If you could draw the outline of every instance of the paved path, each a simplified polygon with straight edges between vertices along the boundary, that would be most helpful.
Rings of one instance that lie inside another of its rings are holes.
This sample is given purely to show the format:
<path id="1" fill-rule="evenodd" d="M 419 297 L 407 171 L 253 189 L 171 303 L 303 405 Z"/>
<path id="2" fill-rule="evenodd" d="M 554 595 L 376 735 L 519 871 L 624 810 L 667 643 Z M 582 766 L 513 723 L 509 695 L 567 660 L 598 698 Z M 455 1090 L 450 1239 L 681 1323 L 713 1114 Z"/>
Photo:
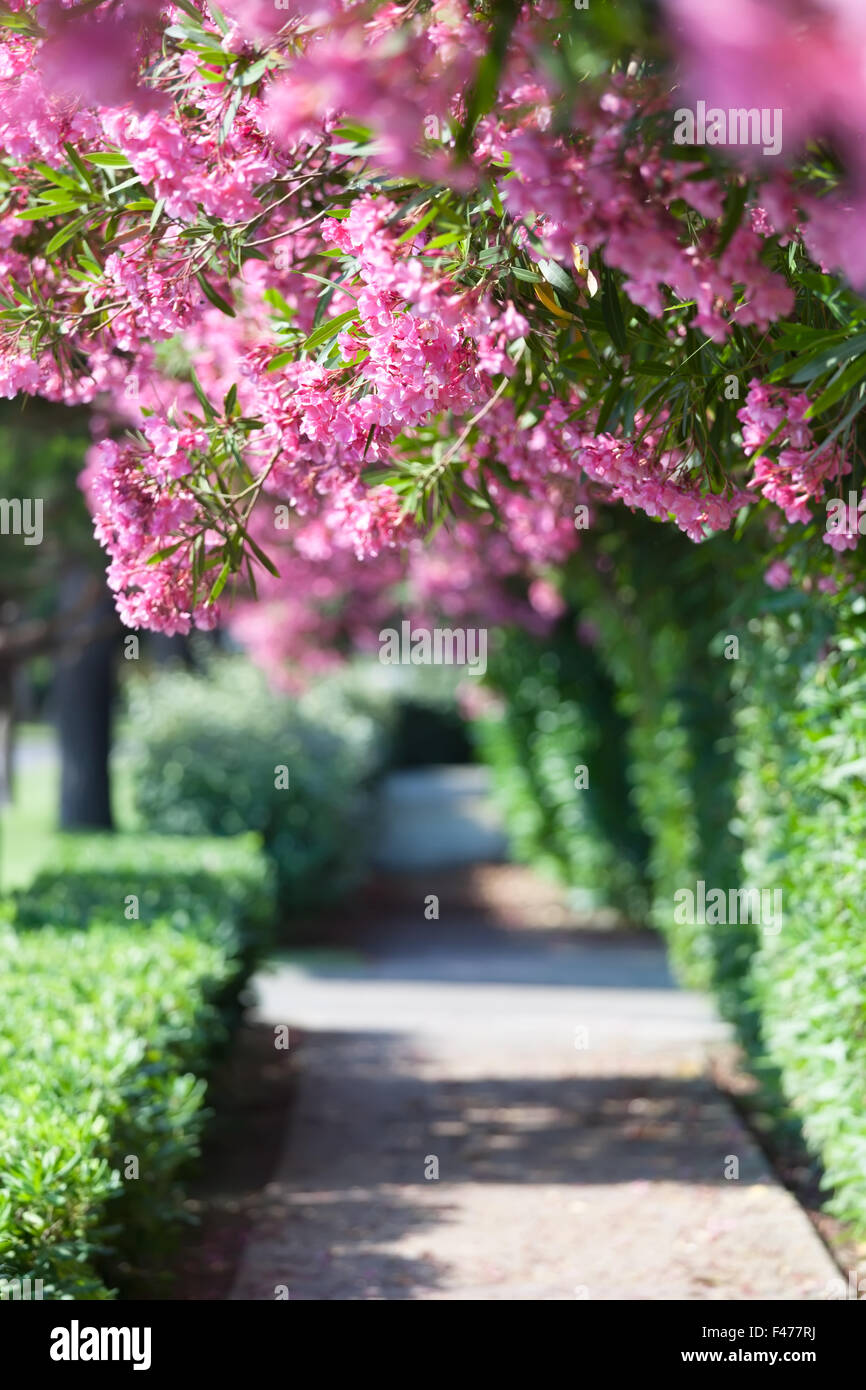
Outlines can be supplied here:
<path id="1" fill-rule="evenodd" d="M 839 1273 L 805 1215 L 773 1176 L 732 1110 L 705 1075 L 705 1049 L 725 1036 L 703 999 L 673 988 L 658 943 L 642 936 L 492 928 L 470 913 L 425 923 L 422 908 L 369 932 L 357 964 L 280 965 L 257 978 L 260 1020 L 291 1025 L 292 1057 L 301 1077 L 283 1154 L 231 1296 L 271 1300 L 282 1285 L 293 1299 L 573 1300 L 821 1298 Z M 737 1181 L 724 1177 L 734 1158 L 740 1167 Z"/>

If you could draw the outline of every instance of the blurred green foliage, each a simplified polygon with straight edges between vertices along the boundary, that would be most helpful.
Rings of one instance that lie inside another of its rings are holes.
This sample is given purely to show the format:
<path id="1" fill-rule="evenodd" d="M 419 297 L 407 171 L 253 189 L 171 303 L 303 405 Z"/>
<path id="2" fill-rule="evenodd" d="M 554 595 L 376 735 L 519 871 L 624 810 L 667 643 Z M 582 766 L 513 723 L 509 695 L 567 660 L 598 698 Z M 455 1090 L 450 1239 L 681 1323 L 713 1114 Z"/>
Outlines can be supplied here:
<path id="1" fill-rule="evenodd" d="M 335 899 L 359 880 L 366 858 L 371 780 L 381 761 L 382 747 L 373 718 L 355 705 L 334 695 L 316 712 L 311 700 L 294 701 L 270 688 L 264 676 L 241 657 L 212 658 L 204 672 L 167 670 L 130 684 L 128 735 L 132 751 L 132 771 L 136 808 L 144 828 L 167 835 L 234 835 L 251 829 L 258 832 L 275 867 L 283 911 L 303 910 Z"/>
<path id="2" fill-rule="evenodd" d="M 488 684 L 504 701 L 473 721 L 479 754 L 492 770 L 496 795 L 502 809 L 515 858 L 530 863 L 579 892 L 586 903 L 614 908 L 633 921 L 644 918 L 648 900 L 643 866 L 648 847 L 629 800 L 625 774 L 627 725 L 615 707 L 613 688 L 590 645 L 578 642 L 573 622 L 564 624 L 543 645 L 521 630 L 502 633 L 489 658 Z M 586 768 L 587 786 L 575 785 L 585 780 L 580 768 Z"/>
<path id="3" fill-rule="evenodd" d="M 391 667 L 369 659 L 357 659 L 316 682 L 300 703 L 319 719 L 331 724 L 333 716 L 341 726 L 349 710 L 372 720 L 378 732 L 381 771 L 425 766 L 463 764 L 473 760 L 472 745 L 458 707 L 457 688 L 467 678 L 461 669 L 444 665 Z"/>

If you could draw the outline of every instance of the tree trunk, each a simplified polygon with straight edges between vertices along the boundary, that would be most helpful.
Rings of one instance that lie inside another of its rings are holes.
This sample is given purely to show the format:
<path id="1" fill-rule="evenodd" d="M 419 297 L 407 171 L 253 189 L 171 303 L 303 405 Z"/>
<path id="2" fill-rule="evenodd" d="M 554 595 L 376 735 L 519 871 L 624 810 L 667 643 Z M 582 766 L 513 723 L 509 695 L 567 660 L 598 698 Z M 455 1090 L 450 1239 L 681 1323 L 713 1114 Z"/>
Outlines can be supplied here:
<path id="1" fill-rule="evenodd" d="M 56 660 L 53 696 L 61 756 L 60 824 L 62 829 L 96 828 L 113 829 L 109 772 L 114 653 L 118 635 L 102 635 L 88 639 L 88 631 L 104 627 L 113 612 L 113 601 L 107 591 L 86 618 L 73 623 L 72 631 L 66 635 L 75 639 L 67 652 L 59 654 Z M 66 572 L 61 583 L 61 611 L 74 608 L 92 577 L 88 570 L 75 568 Z"/>
<path id="2" fill-rule="evenodd" d="M 15 701 L 14 693 L 13 672 L 11 668 L 5 665 L 0 665 L 0 807 L 9 804 L 12 799 L 12 748 Z"/>
<path id="3" fill-rule="evenodd" d="M 186 669 L 192 669 L 194 665 L 188 637 L 182 634 L 168 635 L 157 632 L 148 633 L 148 648 L 156 664 L 162 666 L 176 664 L 180 664 Z"/>

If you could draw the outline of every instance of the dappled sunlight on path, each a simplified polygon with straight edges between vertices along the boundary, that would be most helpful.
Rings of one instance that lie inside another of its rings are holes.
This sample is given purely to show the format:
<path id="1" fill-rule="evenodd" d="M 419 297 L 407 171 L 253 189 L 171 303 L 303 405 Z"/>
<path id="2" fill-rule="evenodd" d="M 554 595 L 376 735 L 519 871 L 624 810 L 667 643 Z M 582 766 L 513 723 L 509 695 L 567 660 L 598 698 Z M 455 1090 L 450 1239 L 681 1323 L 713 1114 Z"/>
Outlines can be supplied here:
<path id="1" fill-rule="evenodd" d="M 300 1085 L 283 1156 L 267 1192 L 268 1206 L 246 1252 L 233 1297 L 272 1300 L 279 1285 L 300 1299 L 741 1299 L 818 1297 L 837 1271 L 801 1209 L 777 1182 L 731 1108 L 705 1074 L 706 1049 L 726 1036 L 704 1000 L 672 987 L 659 943 L 646 934 L 501 929 L 464 909 L 440 924 L 407 909 L 368 927 L 352 956 L 322 953 L 277 961 L 258 978 L 259 1017 L 270 1024 L 289 1023 Z M 738 1180 L 725 1179 L 733 1156 L 740 1167 Z"/>

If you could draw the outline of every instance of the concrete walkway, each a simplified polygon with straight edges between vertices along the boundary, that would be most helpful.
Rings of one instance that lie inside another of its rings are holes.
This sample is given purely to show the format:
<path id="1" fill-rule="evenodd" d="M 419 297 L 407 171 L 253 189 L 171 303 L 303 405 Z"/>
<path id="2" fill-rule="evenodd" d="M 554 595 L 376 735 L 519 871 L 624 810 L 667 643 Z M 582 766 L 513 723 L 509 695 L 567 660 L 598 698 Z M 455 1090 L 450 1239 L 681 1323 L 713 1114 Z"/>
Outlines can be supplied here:
<path id="1" fill-rule="evenodd" d="M 289 1299 L 604 1300 L 824 1298 L 839 1272 L 796 1201 L 780 1187 L 727 1102 L 705 1076 L 706 1049 L 726 1036 L 703 999 L 673 988 L 659 943 L 642 935 L 493 927 L 474 913 L 443 910 L 442 921 L 424 921 L 422 902 L 364 933 L 358 959 L 325 956 L 277 966 L 257 978 L 259 1020 L 291 1027 L 291 1061 L 300 1071 L 298 1101 L 289 1119 L 285 1148 L 231 1296 L 238 1299 Z"/>

